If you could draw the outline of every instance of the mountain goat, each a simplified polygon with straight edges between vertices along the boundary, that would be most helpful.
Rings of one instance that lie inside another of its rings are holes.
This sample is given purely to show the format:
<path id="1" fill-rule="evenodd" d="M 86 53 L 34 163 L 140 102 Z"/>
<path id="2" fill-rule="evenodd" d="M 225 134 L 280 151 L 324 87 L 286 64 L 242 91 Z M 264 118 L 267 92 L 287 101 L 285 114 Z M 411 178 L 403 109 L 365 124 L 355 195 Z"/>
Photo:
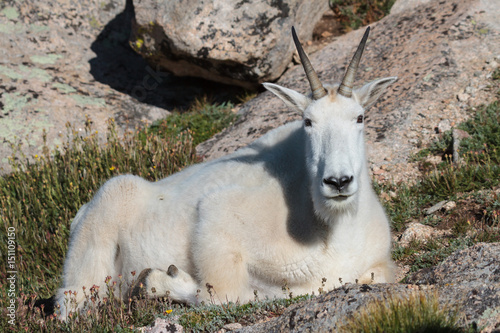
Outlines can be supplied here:
<path id="1" fill-rule="evenodd" d="M 137 280 L 144 286 L 143 293 L 159 296 L 168 293 L 173 300 L 193 304 L 204 300 L 248 302 L 254 298 L 254 290 L 261 297 L 283 297 L 283 285 L 295 295 L 315 292 L 326 282 L 325 289 L 332 289 L 344 282 L 392 282 L 394 278 L 390 249 L 391 240 L 388 219 L 371 186 L 364 146 L 364 110 L 373 104 L 396 77 L 379 79 L 353 90 L 354 77 L 369 33 L 368 27 L 340 85 L 323 86 L 301 46 L 293 28 L 292 34 L 312 91 L 310 97 L 269 82 L 263 85 L 287 105 L 303 114 L 303 120 L 290 123 L 273 130 L 246 147 L 219 159 L 195 165 L 155 183 L 130 175 L 114 177 L 105 183 L 90 202 L 81 207 L 71 226 L 69 249 L 64 265 L 63 284 L 56 296 L 61 318 L 83 305 L 83 288 L 102 284 L 107 276 L 125 281 L 122 295 L 138 291 Z M 66 290 L 77 291 L 74 307 L 64 301 Z M 131 271 L 143 272 L 132 278 Z"/>

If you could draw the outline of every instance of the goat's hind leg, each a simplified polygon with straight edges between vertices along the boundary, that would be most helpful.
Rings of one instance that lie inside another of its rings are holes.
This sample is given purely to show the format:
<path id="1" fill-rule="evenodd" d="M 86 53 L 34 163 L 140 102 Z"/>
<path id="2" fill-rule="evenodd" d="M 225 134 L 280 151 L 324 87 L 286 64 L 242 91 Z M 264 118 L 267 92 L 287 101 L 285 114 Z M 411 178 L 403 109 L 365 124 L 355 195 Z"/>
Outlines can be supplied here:
<path id="1" fill-rule="evenodd" d="M 198 284 L 189 274 L 173 265 L 170 265 L 167 271 L 160 269 L 153 269 L 149 268 L 142 271 L 135 282 L 131 286 L 129 290 L 130 297 L 142 297 L 146 296 L 151 297 L 159 297 L 168 296 L 174 301 L 189 304 L 196 304 L 198 301 L 197 297 L 198 293 Z"/>
<path id="2" fill-rule="evenodd" d="M 141 203 L 139 199 L 147 186 L 147 182 L 138 177 L 130 176 L 118 176 L 105 183 L 90 202 L 82 206 L 71 225 L 69 246 L 64 265 L 63 283 L 56 295 L 56 303 L 60 306 L 59 313 L 61 319 L 65 319 L 69 313 L 82 307 L 85 299 L 83 288 L 89 293 L 91 288 L 95 285 L 101 287 L 96 290 L 101 298 L 107 291 L 104 283 L 107 276 L 116 279 L 120 273 L 119 242 L 119 231 L 127 224 L 134 220 L 133 214 L 141 211 Z M 70 300 L 69 289 L 73 292 Z M 130 206 L 134 209 L 126 209 Z"/>

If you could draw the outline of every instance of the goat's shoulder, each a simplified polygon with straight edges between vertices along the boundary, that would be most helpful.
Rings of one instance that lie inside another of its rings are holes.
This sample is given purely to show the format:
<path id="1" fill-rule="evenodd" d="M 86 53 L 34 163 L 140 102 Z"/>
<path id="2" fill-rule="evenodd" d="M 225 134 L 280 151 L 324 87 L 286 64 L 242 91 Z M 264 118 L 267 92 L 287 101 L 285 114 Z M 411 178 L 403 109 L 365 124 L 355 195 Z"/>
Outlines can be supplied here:
<path id="1" fill-rule="evenodd" d="M 285 144 L 290 143 L 299 139 L 298 135 L 301 127 L 302 127 L 302 121 L 294 121 L 278 127 L 269 131 L 264 135 L 253 142 L 247 147 L 250 149 L 259 150 L 268 149 L 280 144 Z"/>
<path id="2" fill-rule="evenodd" d="M 294 122 L 279 127 L 269 132 L 246 147 L 240 149 L 233 153 L 214 160 L 192 166 L 161 181 L 162 186 L 168 185 L 177 188 L 177 191 L 188 193 L 199 187 L 210 188 L 211 192 L 216 188 L 223 188 L 230 186 L 257 187 L 261 185 L 270 186 L 279 180 L 271 181 L 275 178 L 284 177 L 283 172 L 297 174 L 297 168 L 304 163 L 297 163 L 296 160 L 304 160 L 303 145 L 303 136 L 299 122 Z"/>

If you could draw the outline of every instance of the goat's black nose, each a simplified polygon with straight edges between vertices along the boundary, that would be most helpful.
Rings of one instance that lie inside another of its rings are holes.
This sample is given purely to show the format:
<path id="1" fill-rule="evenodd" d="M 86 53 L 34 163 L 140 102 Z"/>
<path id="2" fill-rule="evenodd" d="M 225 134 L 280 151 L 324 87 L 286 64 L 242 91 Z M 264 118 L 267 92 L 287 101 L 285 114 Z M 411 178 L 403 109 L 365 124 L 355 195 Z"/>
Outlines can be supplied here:
<path id="1" fill-rule="evenodd" d="M 324 184 L 332 186 L 336 188 L 339 192 L 343 190 L 353 179 L 353 176 L 343 176 L 339 179 L 335 177 L 331 177 L 323 179 Z"/>

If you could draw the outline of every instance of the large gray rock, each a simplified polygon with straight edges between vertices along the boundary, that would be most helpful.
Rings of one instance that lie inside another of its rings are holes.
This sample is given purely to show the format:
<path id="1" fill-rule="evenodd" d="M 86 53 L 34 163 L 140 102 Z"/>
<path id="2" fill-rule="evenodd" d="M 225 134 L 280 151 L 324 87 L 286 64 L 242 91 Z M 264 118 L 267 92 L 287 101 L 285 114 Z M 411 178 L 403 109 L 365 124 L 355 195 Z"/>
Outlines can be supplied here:
<path id="1" fill-rule="evenodd" d="M 328 7 L 328 2 L 324 0 L 311 0 L 307 1 L 293 0 L 211 0 L 207 1 L 191 0 L 180 1 L 134 0 L 135 16 L 135 34 L 132 38 L 132 46 L 149 61 L 159 65 L 180 76 L 194 76 L 229 84 L 234 84 L 246 87 L 255 87 L 257 83 L 274 80 L 282 74 L 291 60 L 294 50 L 289 37 L 291 25 L 295 25 L 302 40 L 310 40 L 314 27 Z"/>
<path id="2" fill-rule="evenodd" d="M 63 146 L 67 132 L 64 124 L 71 122 L 78 132 L 84 132 L 86 115 L 92 119 L 95 129 L 104 134 L 107 127 L 106 123 L 109 118 L 132 120 L 133 126 L 142 119 L 151 121 L 167 115 L 166 110 L 139 103 L 128 95 L 120 92 L 126 90 L 125 85 L 140 86 L 144 75 L 139 74 L 147 64 L 131 50 L 122 47 L 128 40 L 127 27 L 130 17 L 125 10 L 125 0 L 110 1 L 106 6 L 102 1 L 92 0 L 83 2 L 74 0 L 62 1 L 57 0 L 43 1 L 20 0 L 0 2 L 0 172 L 9 171 L 8 158 L 12 153 L 11 143 L 15 145 L 22 144 L 22 151 L 26 156 L 41 155 L 44 133 L 46 133 L 46 142 L 50 147 Z M 115 80 L 121 82 L 122 88 L 113 89 L 101 79 L 104 72 L 107 77 L 117 74 L 120 65 L 127 69 L 127 73 Z M 108 43 L 107 49 L 113 49 L 112 68 L 103 57 L 105 52 L 104 43 Z M 113 24 L 120 26 L 111 37 L 102 29 Z M 138 78 L 136 83 L 129 79 L 136 73 Z"/>
<path id="3" fill-rule="evenodd" d="M 51 148 L 62 145 L 66 140 L 66 123 L 72 123 L 77 132 L 85 133 L 86 115 L 92 120 L 94 128 L 105 138 L 108 119 L 114 118 L 119 130 L 131 129 L 167 116 L 171 110 L 187 108 L 195 98 L 205 95 L 212 96 L 219 102 L 227 97 L 217 98 L 242 90 L 234 87 L 224 87 L 198 79 L 176 77 L 149 64 L 129 46 L 129 41 L 133 11 L 132 0 L 86 0 L 47 0 L 43 1 L 20 0 L 16 1 L 0 1 L 0 174 L 10 171 L 9 158 L 21 143 L 21 152 L 29 158 L 41 154 L 45 135 L 47 145 Z M 12 150 L 11 143 L 17 147 Z"/>
<path id="4" fill-rule="evenodd" d="M 407 282 L 419 285 L 430 285 L 439 291 L 441 303 L 458 305 L 468 323 L 475 322 L 479 328 L 489 328 L 493 331 L 500 332 L 500 243 L 489 244 L 481 243 L 464 250 L 458 251 L 449 256 L 445 261 L 438 266 L 422 270 L 410 276 Z"/>

